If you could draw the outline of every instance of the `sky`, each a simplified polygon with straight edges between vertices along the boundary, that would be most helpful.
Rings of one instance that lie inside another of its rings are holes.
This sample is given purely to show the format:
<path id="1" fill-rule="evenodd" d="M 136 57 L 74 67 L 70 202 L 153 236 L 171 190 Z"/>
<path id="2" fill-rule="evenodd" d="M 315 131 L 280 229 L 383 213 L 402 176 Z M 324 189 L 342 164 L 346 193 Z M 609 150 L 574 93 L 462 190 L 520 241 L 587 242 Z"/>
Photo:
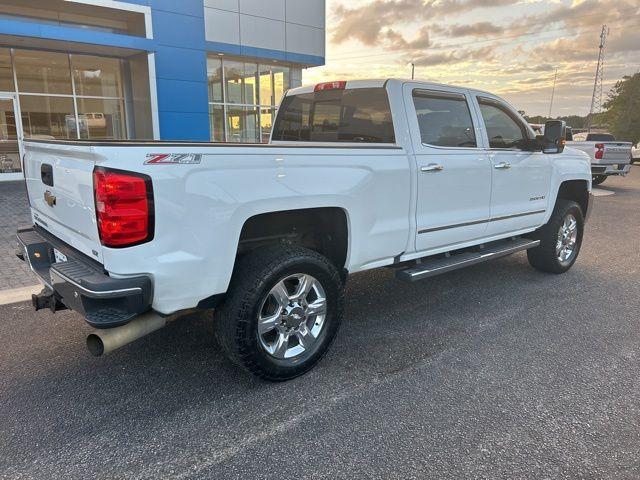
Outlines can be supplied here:
<path id="1" fill-rule="evenodd" d="M 557 79 L 552 116 L 585 115 L 589 113 L 602 24 L 606 24 L 609 30 L 605 52 L 604 91 L 608 92 L 614 84 L 624 76 L 640 72 L 640 0 L 518 0 L 327 0 L 327 31 L 326 66 L 307 69 L 302 76 L 305 84 L 330 80 L 397 77 L 410 78 L 412 61 L 415 65 L 416 79 L 481 89 L 500 95 L 517 108 L 531 115 L 548 115 L 556 69 Z"/>

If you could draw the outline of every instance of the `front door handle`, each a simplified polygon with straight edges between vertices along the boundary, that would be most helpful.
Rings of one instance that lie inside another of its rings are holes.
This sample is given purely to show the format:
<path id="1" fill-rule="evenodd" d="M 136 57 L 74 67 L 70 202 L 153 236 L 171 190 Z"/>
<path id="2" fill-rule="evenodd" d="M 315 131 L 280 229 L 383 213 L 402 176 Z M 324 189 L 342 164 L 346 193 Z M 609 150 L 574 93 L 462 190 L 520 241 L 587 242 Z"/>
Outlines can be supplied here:
<path id="1" fill-rule="evenodd" d="M 433 163 L 431 163 L 426 166 L 421 167 L 421 171 L 424 172 L 438 172 L 443 170 L 444 168 L 442 165 Z"/>
<path id="2" fill-rule="evenodd" d="M 502 162 L 493 166 L 496 169 L 509 169 L 511 168 L 511 164 L 508 162 Z"/>

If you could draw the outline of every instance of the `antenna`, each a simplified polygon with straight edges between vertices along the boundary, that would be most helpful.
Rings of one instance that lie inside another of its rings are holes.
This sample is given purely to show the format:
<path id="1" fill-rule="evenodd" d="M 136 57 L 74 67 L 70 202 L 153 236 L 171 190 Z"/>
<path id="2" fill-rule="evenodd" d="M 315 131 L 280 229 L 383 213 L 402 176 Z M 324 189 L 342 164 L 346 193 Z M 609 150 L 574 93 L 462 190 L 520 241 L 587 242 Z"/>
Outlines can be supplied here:
<path id="1" fill-rule="evenodd" d="M 603 88 L 604 66 L 604 60 L 606 41 L 609 30 L 607 26 L 603 24 L 600 39 L 598 60 L 595 77 L 592 99 L 587 124 L 588 133 L 590 132 L 592 127 L 594 114 L 601 113 L 603 105 Z"/>
<path id="2" fill-rule="evenodd" d="M 554 79 L 553 86 L 550 103 L 549 112 L 548 118 L 552 118 L 552 111 L 554 99 L 556 85 L 558 69 L 556 67 Z"/>

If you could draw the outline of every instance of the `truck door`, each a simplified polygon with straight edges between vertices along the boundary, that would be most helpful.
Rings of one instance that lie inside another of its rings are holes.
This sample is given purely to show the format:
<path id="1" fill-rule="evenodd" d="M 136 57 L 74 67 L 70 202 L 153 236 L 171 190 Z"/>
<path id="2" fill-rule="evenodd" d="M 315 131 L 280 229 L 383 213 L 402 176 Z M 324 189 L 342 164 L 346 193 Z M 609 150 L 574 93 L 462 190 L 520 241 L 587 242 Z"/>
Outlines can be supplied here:
<path id="1" fill-rule="evenodd" d="M 435 87 L 427 89 L 416 84 L 405 84 L 404 96 L 415 155 L 415 166 L 417 170 L 416 251 L 422 251 L 448 248 L 484 237 L 486 233 L 490 211 L 491 181 L 491 165 L 479 138 L 477 127 L 479 121 L 470 105 L 471 99 L 465 90 Z"/>
<path id="2" fill-rule="evenodd" d="M 505 103 L 495 98 L 476 96 L 475 102 L 485 127 L 483 133 L 487 147 L 487 153 L 491 162 L 492 180 L 491 218 L 487 231 L 488 236 L 501 235 L 539 226 L 543 223 L 548 204 L 551 173 L 551 156 L 538 151 L 527 150 L 523 143 L 534 135 L 515 111 Z"/>

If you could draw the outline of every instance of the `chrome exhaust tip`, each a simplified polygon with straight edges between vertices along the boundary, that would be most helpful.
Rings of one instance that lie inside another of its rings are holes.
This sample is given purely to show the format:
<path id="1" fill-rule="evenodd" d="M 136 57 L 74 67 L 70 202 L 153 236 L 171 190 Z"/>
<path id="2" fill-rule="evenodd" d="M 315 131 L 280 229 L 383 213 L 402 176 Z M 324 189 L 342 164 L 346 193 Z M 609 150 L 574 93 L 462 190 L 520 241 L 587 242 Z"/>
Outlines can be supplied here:
<path id="1" fill-rule="evenodd" d="M 91 355 L 98 357 L 111 352 L 164 327 L 168 323 L 169 317 L 163 317 L 155 312 L 147 312 L 137 317 L 128 324 L 113 328 L 101 330 L 97 329 L 87 336 L 86 342 L 87 348 Z"/>

